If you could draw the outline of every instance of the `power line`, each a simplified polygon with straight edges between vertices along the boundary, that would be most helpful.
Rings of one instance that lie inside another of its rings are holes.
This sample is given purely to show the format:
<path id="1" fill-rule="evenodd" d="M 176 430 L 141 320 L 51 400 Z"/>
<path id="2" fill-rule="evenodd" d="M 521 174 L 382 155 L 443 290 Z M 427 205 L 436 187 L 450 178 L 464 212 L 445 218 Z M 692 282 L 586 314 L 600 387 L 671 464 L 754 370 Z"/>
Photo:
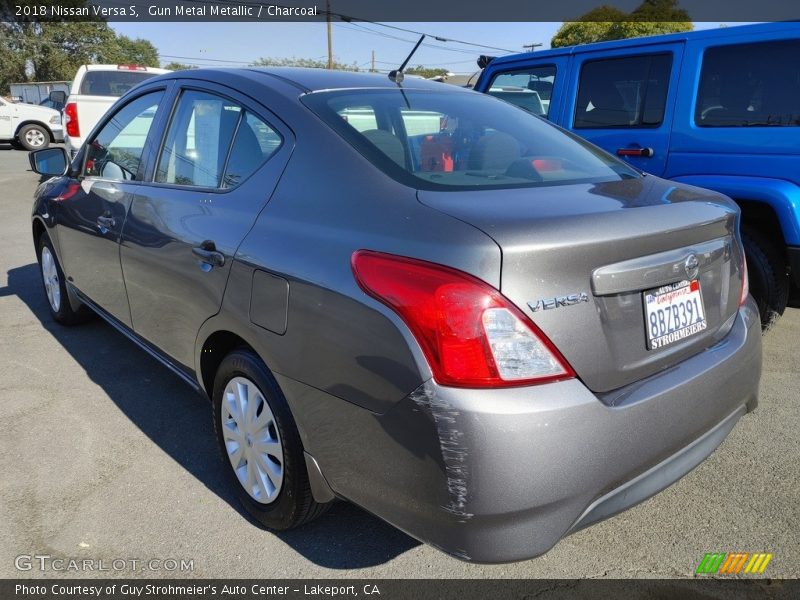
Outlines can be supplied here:
<path id="1" fill-rule="evenodd" d="M 499 51 L 511 54 L 517 51 L 504 48 L 460 40 L 439 35 L 368 20 L 350 16 L 328 10 L 320 12 L 330 17 L 336 17 L 342 21 L 353 24 L 357 21 L 395 30 L 418 35 L 424 35 L 441 42 L 445 42 L 456 43 L 469 46 Z M 274 6 L 280 8 L 293 8 L 275 4 L 269 4 L 262 2 L 254 1 L 224 0 L 184 0 L 188 2 L 202 4 L 232 4 L 250 6 Z"/>

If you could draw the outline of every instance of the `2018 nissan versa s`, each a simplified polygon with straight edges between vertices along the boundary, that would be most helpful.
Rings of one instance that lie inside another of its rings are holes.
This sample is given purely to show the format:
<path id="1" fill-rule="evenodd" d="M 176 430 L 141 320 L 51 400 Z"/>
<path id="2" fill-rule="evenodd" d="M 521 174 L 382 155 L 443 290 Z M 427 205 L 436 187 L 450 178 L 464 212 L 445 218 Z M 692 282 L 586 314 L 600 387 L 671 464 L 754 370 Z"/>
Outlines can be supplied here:
<path id="1" fill-rule="evenodd" d="M 384 76 L 296 69 L 190 70 L 154 78 L 131 90 L 101 121 L 70 165 L 60 148 L 31 154 L 34 170 L 53 176 L 36 191 L 32 231 L 52 315 L 59 323 L 72 324 L 94 311 L 213 400 L 214 422 L 226 469 L 246 508 L 268 528 L 288 529 L 314 518 L 336 497 L 350 500 L 418 538 L 462 559 L 483 562 L 515 561 L 544 553 L 565 535 L 640 502 L 683 476 L 712 452 L 744 413 L 755 408 L 761 364 L 759 316 L 748 292 L 736 206 L 722 195 L 640 174 L 607 154 L 514 106 L 488 96 L 416 79 L 397 84 Z"/>

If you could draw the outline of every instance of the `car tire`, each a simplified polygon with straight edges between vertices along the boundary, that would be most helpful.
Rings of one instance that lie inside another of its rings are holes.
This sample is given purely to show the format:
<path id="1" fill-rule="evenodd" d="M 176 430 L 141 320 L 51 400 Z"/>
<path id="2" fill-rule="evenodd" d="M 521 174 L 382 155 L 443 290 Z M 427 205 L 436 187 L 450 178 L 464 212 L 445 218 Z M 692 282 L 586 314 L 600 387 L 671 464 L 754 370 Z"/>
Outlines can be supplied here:
<path id="1" fill-rule="evenodd" d="M 65 277 L 50 239 L 46 232 L 39 237 L 37 248 L 37 255 L 39 266 L 40 276 L 50 312 L 54 320 L 63 325 L 74 325 L 84 322 L 93 316 L 93 312 L 85 305 L 81 305 L 78 310 L 74 310 L 68 296 L 65 281 Z"/>
<path id="2" fill-rule="evenodd" d="M 50 134 L 47 129 L 39 125 L 34 124 L 30 124 L 21 128 L 17 137 L 19 142 L 22 147 L 29 151 L 33 151 L 43 149 L 48 147 L 50 142 Z"/>
<path id="3" fill-rule="evenodd" d="M 239 499 L 249 514 L 270 530 L 288 530 L 307 523 L 323 514 L 332 503 L 319 504 L 314 500 L 305 463 L 304 450 L 296 425 L 284 396 L 270 371 L 254 352 L 246 348 L 240 348 L 227 355 L 219 366 L 215 377 L 212 396 L 215 433 L 226 473 Z"/>
<path id="4" fill-rule="evenodd" d="M 760 231 L 744 228 L 742 234 L 749 277 L 749 289 L 758 306 L 761 317 L 762 327 L 764 331 L 768 330 L 784 312 L 788 301 L 790 283 L 785 260 L 778 249 Z"/>

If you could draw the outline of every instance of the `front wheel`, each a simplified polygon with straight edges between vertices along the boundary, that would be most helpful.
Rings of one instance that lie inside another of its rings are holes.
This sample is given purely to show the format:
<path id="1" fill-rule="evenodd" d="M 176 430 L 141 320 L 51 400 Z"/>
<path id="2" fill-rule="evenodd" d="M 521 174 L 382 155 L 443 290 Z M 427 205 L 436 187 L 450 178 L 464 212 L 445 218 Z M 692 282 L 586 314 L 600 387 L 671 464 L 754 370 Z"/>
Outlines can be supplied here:
<path id="1" fill-rule="evenodd" d="M 782 256 L 781 251 L 764 236 L 761 232 L 747 228 L 743 230 L 742 235 L 749 276 L 749 289 L 758 306 L 761 315 L 762 329 L 766 330 L 784 313 L 788 300 L 790 283 L 785 260 Z"/>
<path id="2" fill-rule="evenodd" d="M 51 315 L 54 320 L 64 325 L 73 325 L 87 320 L 93 313 L 82 304 L 78 310 L 74 310 L 69 300 L 65 282 L 65 278 L 49 237 L 45 232 L 39 238 L 37 249 L 41 276 Z"/>
<path id="3" fill-rule="evenodd" d="M 321 515 L 329 504 L 319 504 L 313 498 L 306 468 L 302 443 L 297 428 L 286 401 L 273 376 L 257 355 L 248 349 L 237 349 L 223 359 L 215 377 L 213 393 L 214 423 L 216 435 L 227 475 L 239 499 L 250 514 L 268 528 L 278 530 L 290 529 L 306 523 Z"/>
<path id="4" fill-rule="evenodd" d="M 18 135 L 19 142 L 26 150 L 31 151 L 47 148 L 50 142 L 50 137 L 49 133 L 44 127 L 33 124 L 23 126 Z"/>

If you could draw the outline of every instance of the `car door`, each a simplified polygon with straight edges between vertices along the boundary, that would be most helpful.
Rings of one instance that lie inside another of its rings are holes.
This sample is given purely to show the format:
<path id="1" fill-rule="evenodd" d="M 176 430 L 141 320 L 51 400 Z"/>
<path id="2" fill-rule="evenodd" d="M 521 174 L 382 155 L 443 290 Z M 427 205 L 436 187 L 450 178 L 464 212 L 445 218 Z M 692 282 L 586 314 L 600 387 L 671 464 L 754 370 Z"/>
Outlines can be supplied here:
<path id="1" fill-rule="evenodd" d="M 64 269 L 70 282 L 98 306 L 126 325 L 131 326 L 130 313 L 120 263 L 119 246 L 120 236 L 135 190 L 140 186 L 144 171 L 143 167 L 153 139 L 154 123 L 166 91 L 162 88 L 148 91 L 133 98 L 115 110 L 87 143 L 84 153 L 81 173 L 68 192 L 69 196 L 60 203 L 58 218 L 58 235 Z"/>
<path id="2" fill-rule="evenodd" d="M 12 118 L 10 106 L 1 99 L 0 100 L 0 140 L 10 140 L 13 136 L 13 131 Z"/>
<path id="3" fill-rule="evenodd" d="M 273 115 L 248 98 L 222 86 L 191 83 L 181 88 L 157 158 L 150 167 L 149 184 L 137 188 L 122 235 L 121 256 L 134 331 L 185 367 L 193 369 L 195 338 L 203 322 L 219 311 L 232 260 L 240 243 L 271 196 L 291 152 L 292 132 Z"/>
<path id="4" fill-rule="evenodd" d="M 657 175 L 663 175 L 667 163 L 672 121 L 684 43 L 670 43 L 648 46 L 633 55 L 629 49 L 612 51 L 579 53 L 574 56 L 573 73 L 575 73 L 565 106 L 571 109 L 563 114 L 562 123 L 577 134 L 625 160 L 638 169 Z"/>

